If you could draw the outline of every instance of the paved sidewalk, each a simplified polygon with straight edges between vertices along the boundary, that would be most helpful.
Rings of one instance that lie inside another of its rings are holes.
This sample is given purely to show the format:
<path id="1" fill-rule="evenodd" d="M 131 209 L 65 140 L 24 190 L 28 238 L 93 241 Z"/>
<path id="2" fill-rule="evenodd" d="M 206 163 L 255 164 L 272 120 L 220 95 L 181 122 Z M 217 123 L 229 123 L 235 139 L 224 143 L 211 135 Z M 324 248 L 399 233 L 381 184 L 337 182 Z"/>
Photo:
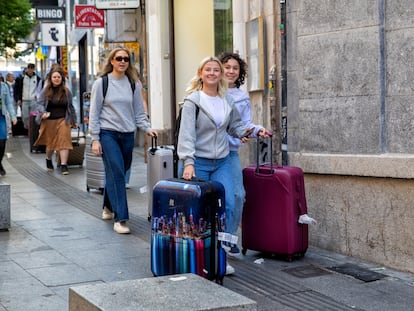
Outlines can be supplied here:
<path id="1" fill-rule="evenodd" d="M 7 232 L 0 232 L 0 311 L 41 310 L 68 310 L 68 288 L 73 286 L 152 277 L 150 266 L 150 226 L 147 220 L 148 215 L 146 193 L 140 193 L 146 183 L 146 166 L 144 162 L 142 148 L 136 148 L 131 179 L 131 188 L 128 190 L 132 235 L 119 235 L 113 232 L 112 221 L 101 221 L 100 216 L 100 204 L 102 197 L 98 191 L 86 192 L 84 167 L 70 167 L 70 176 L 61 176 L 58 171 L 49 174 L 45 169 L 44 154 L 30 154 L 27 138 L 19 137 L 8 140 L 9 159 L 3 161 L 7 174 L 0 181 L 11 185 L 12 228 Z M 258 302 L 258 310 L 412 310 L 414 305 L 414 275 L 392 270 L 342 255 L 311 247 L 303 259 L 288 262 L 264 256 L 258 252 L 248 251 L 246 256 L 228 261 L 237 269 L 235 275 L 225 278 L 224 286 Z M 345 264 L 360 268 L 370 276 L 376 272 L 383 274 L 384 278 L 371 282 L 366 282 L 351 276 L 333 271 L 332 267 L 341 267 Z M 264 260 L 261 264 L 254 262 Z"/>

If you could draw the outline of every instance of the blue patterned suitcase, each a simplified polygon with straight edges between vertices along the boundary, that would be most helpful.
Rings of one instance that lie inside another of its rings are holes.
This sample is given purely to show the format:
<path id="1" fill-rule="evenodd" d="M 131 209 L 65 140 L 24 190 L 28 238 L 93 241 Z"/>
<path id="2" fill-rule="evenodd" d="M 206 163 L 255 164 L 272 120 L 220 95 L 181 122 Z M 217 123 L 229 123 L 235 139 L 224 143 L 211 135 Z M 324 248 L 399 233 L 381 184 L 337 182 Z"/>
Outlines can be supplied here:
<path id="1" fill-rule="evenodd" d="M 222 284 L 226 269 L 226 254 L 221 245 L 220 237 L 225 228 L 225 207 L 224 188 L 222 184 L 217 182 L 187 181 L 173 178 L 166 180 L 161 180 L 156 183 L 153 189 L 152 227 L 151 238 L 151 269 L 154 276 L 158 276 L 185 273 L 194 273 Z"/>

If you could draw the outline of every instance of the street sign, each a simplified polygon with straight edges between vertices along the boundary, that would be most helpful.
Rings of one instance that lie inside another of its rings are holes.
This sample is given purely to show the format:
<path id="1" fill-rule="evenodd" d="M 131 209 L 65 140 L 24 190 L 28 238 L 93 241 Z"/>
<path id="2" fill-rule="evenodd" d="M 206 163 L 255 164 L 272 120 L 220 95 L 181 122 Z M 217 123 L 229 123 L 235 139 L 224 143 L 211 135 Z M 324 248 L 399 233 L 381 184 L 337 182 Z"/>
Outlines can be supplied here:
<path id="1" fill-rule="evenodd" d="M 41 6 L 36 8 L 36 20 L 41 21 L 58 21 L 65 20 L 65 13 L 64 8 L 58 7 Z"/>
<path id="2" fill-rule="evenodd" d="M 101 9 L 126 9 L 130 8 L 135 9 L 139 7 L 140 5 L 140 1 L 138 0 L 95 0 L 95 4 L 96 8 Z"/>
<path id="3" fill-rule="evenodd" d="M 104 19 L 104 10 L 98 10 L 95 6 L 87 5 L 75 5 L 75 28 L 105 28 Z"/>
<path id="4" fill-rule="evenodd" d="M 41 25 L 42 41 L 42 45 L 47 46 L 62 46 L 66 45 L 66 39 L 65 24 L 63 23 L 42 23 Z"/>

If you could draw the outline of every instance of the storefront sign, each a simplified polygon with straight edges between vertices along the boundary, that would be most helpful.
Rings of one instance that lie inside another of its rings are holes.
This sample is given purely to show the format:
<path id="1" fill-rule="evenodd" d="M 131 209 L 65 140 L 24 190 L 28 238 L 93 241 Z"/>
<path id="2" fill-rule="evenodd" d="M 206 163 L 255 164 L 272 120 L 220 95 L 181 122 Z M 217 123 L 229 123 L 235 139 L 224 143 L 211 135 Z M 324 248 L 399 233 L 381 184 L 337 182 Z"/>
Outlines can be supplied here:
<path id="1" fill-rule="evenodd" d="M 50 7 L 42 6 L 36 8 L 36 20 L 41 21 L 58 21 L 65 20 L 65 15 L 64 8 L 58 7 Z"/>
<path id="2" fill-rule="evenodd" d="M 139 7 L 140 5 L 140 1 L 138 0 L 95 0 L 95 2 L 96 8 L 101 9 L 126 9 L 130 8 L 134 9 Z"/>
<path id="3" fill-rule="evenodd" d="M 104 11 L 98 9 L 94 6 L 86 5 L 75 5 L 75 28 L 104 28 L 105 25 L 104 20 Z"/>

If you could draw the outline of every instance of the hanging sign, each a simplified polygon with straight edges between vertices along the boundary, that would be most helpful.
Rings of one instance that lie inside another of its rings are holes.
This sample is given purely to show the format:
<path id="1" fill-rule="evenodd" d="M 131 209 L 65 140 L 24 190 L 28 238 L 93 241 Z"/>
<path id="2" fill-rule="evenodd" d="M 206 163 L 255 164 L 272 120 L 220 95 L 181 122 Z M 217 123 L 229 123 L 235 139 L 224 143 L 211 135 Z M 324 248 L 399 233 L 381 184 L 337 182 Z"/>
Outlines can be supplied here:
<path id="1" fill-rule="evenodd" d="M 139 7 L 140 5 L 140 1 L 138 0 L 95 0 L 95 2 L 96 8 L 101 9 L 129 9 L 127 8 L 135 9 Z"/>
<path id="2" fill-rule="evenodd" d="M 66 45 L 66 39 L 65 24 L 63 23 L 41 23 L 42 43 L 42 45 L 47 46 L 62 46 Z"/>
<path id="3" fill-rule="evenodd" d="M 98 9 L 94 6 L 88 5 L 75 5 L 75 28 L 104 28 L 105 26 L 104 11 Z"/>

